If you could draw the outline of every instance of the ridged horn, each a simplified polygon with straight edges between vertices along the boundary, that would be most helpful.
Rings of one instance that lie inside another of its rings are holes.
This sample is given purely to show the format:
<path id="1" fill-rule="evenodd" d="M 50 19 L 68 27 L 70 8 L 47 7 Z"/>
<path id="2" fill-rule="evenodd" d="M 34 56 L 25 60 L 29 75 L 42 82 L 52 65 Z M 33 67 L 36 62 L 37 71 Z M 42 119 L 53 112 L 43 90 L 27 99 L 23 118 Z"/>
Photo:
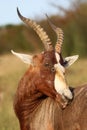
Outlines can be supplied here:
<path id="1" fill-rule="evenodd" d="M 24 15 L 23 17 L 19 11 L 18 7 L 17 10 L 18 15 L 23 22 L 27 25 L 33 28 L 34 30 L 38 35 L 43 43 L 46 50 L 49 51 L 53 50 L 53 47 L 50 39 L 47 34 L 41 26 L 39 25 L 34 21 L 30 19 L 24 17 Z"/>
<path id="2" fill-rule="evenodd" d="M 47 15 L 46 13 L 46 15 L 47 19 L 49 23 L 52 28 L 56 33 L 57 37 L 57 41 L 55 47 L 55 49 L 57 53 L 61 53 L 61 49 L 62 47 L 64 37 L 63 30 L 61 28 L 57 27 L 52 23 Z"/>

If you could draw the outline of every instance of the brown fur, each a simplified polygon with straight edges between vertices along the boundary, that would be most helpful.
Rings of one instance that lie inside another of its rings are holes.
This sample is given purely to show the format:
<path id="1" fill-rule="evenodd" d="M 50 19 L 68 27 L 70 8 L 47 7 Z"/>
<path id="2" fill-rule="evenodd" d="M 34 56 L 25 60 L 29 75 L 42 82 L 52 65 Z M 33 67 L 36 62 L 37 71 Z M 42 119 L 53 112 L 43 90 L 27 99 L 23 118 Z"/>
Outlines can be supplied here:
<path id="1" fill-rule="evenodd" d="M 20 123 L 21 130 L 29 130 L 30 126 L 29 122 L 28 122 L 33 111 L 34 112 L 36 110 L 43 100 L 44 100 L 48 97 L 50 97 L 58 102 L 62 102 L 62 98 L 61 97 L 56 91 L 54 88 L 54 83 L 55 71 L 52 69 L 54 69 L 54 65 L 56 62 L 55 55 L 54 51 L 50 51 L 37 55 L 36 54 L 33 58 L 33 62 L 34 66 L 30 66 L 28 70 L 23 77 L 19 83 L 15 98 L 14 103 L 14 107 L 15 111 Z M 45 64 L 48 63 L 50 64 Z"/>
<path id="2" fill-rule="evenodd" d="M 28 71 L 25 74 L 20 81 L 18 87 L 15 97 L 14 102 L 14 106 L 15 112 L 19 120 L 21 130 L 87 130 L 87 86 L 83 86 L 82 88 L 78 88 L 74 91 L 75 97 L 75 98 L 72 103 L 63 110 L 60 108 L 59 104 L 63 105 L 65 103 L 64 102 L 61 97 L 56 91 L 54 87 L 54 83 L 55 73 L 54 66 L 57 62 L 55 56 L 55 52 L 61 53 L 61 47 L 63 40 L 63 34 L 62 29 L 60 32 L 56 31 L 61 29 L 57 28 L 48 20 L 51 26 L 57 34 L 58 38 L 58 40 L 54 51 L 50 40 L 46 33 L 40 26 L 31 20 L 26 18 L 22 16 L 17 7 L 17 12 L 22 21 L 33 28 L 39 36 L 43 43 L 47 51 L 41 54 L 37 55 L 34 56 L 32 61 L 31 61 L 33 65 L 29 67 Z M 61 66 L 65 64 L 61 55 L 60 53 L 60 60 Z M 11 53 L 15 54 L 13 51 Z"/>
<path id="3" fill-rule="evenodd" d="M 15 112 L 19 120 L 21 130 L 87 130 L 87 85 L 77 88 L 74 91 L 74 95 L 75 93 L 74 99 L 71 104 L 69 104 L 63 111 L 60 107 L 58 103 L 63 102 L 60 95 L 58 95 L 58 94 L 54 88 L 54 83 L 55 71 L 52 71 L 53 66 L 56 62 L 54 51 L 51 52 L 45 52 L 41 54 L 37 55 L 33 57 L 34 66 L 30 66 L 28 70 L 24 75 L 20 81 L 18 87 L 15 97 L 14 102 L 14 106 Z M 49 65 L 46 65 L 46 63 L 49 63 Z"/>
<path id="4" fill-rule="evenodd" d="M 28 130 L 52 130 L 50 129 L 55 130 L 87 130 L 87 85 L 83 86 L 82 86 L 75 89 L 74 92 L 75 96 L 73 101 L 64 109 L 62 110 L 56 102 L 52 98 L 48 97 L 39 104 L 38 108 L 34 111 L 33 112 L 31 115 L 31 117 L 28 123 L 30 124 L 30 129 Z M 82 88 L 82 92 L 81 90 Z M 50 125 L 49 123 L 50 121 Z"/>

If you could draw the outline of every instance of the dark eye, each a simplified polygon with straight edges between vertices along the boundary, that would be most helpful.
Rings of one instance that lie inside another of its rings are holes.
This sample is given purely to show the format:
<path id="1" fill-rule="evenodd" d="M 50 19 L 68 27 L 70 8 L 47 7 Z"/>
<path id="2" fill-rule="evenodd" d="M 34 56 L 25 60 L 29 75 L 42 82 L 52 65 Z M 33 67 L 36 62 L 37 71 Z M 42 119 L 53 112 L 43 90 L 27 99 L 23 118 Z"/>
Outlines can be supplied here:
<path id="1" fill-rule="evenodd" d="M 49 66 L 49 63 L 45 63 L 44 66 L 47 67 Z"/>
<path id="2" fill-rule="evenodd" d="M 55 68 L 53 66 L 51 69 L 52 72 L 55 72 Z"/>

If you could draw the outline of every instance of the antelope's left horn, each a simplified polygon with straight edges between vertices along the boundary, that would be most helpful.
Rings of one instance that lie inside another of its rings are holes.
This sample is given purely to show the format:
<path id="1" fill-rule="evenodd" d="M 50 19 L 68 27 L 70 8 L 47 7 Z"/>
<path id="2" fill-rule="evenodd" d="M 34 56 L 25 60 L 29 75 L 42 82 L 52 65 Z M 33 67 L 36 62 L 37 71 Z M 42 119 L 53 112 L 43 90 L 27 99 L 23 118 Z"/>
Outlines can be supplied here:
<path id="1" fill-rule="evenodd" d="M 50 39 L 46 33 L 43 29 L 42 27 L 32 20 L 24 17 L 25 16 L 22 16 L 17 7 L 17 11 L 18 15 L 23 22 L 27 25 L 33 28 L 34 30 L 38 35 L 42 41 L 44 45 L 46 50 L 49 51 L 53 50 L 53 47 Z"/>
<path id="2" fill-rule="evenodd" d="M 61 28 L 57 27 L 52 23 L 47 15 L 46 14 L 47 18 L 47 19 L 49 23 L 52 28 L 56 33 L 57 37 L 57 41 L 55 47 L 55 49 L 57 53 L 61 53 L 61 50 L 63 42 L 64 37 L 63 30 Z"/>

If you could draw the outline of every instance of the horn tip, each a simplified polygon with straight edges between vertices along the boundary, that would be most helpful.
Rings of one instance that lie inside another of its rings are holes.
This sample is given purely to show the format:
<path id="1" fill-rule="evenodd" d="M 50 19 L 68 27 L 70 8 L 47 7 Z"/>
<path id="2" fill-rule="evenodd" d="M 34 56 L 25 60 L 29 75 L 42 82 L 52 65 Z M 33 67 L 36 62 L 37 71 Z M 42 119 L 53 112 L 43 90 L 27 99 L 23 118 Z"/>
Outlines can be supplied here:
<path id="1" fill-rule="evenodd" d="M 17 13 L 20 18 L 22 17 L 22 16 L 17 6 Z"/>
<path id="2" fill-rule="evenodd" d="M 17 11 L 18 17 L 20 14 L 18 7 L 17 6 Z"/>

